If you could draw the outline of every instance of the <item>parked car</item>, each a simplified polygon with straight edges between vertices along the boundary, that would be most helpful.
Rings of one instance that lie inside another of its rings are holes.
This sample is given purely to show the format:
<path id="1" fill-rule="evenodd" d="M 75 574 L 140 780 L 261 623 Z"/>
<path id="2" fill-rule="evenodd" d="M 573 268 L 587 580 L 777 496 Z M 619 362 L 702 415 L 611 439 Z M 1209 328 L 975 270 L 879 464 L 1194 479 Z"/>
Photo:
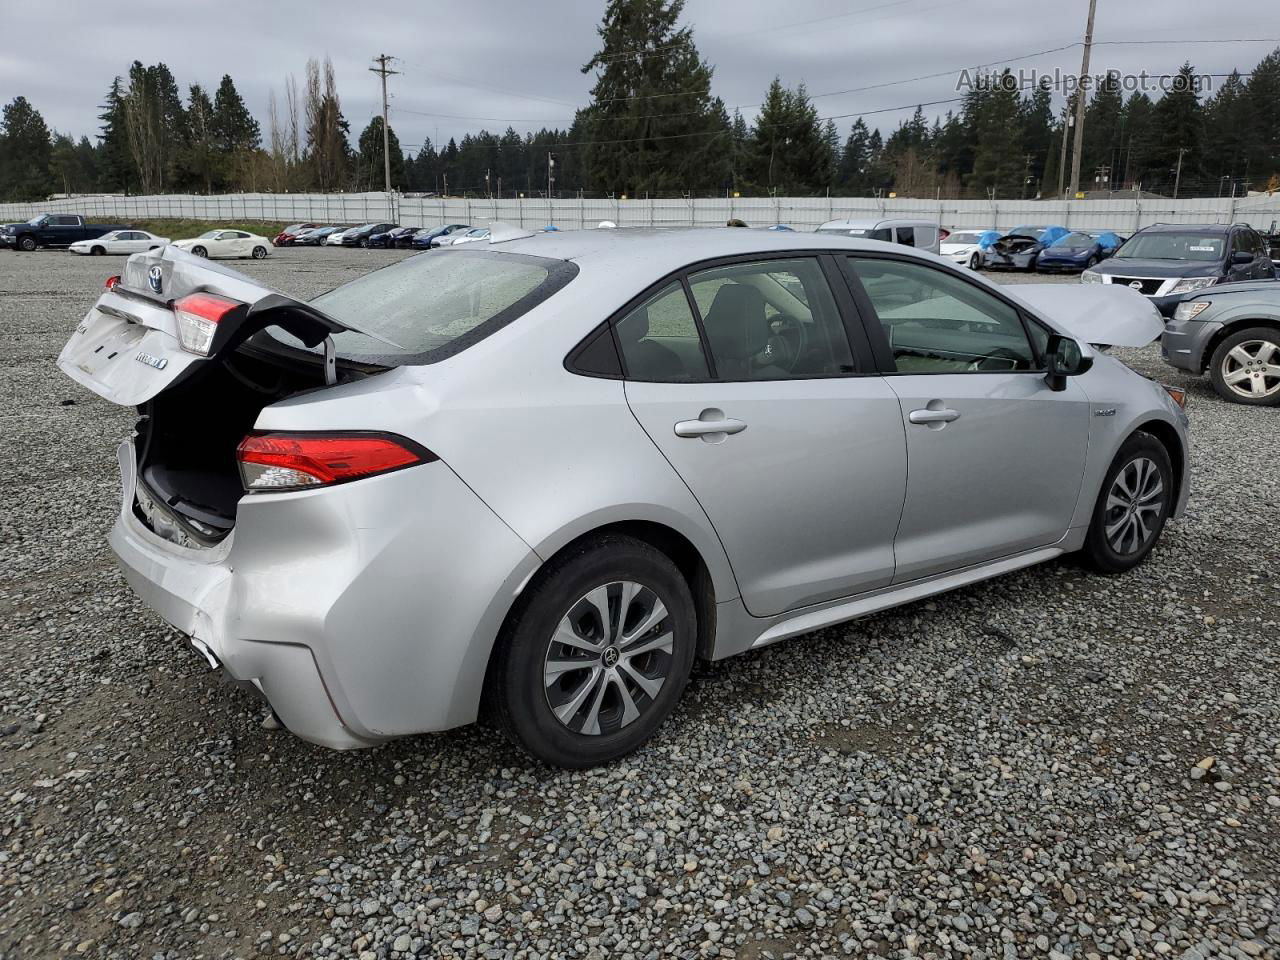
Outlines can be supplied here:
<path id="1" fill-rule="evenodd" d="M 1272 279 L 1278 275 L 1266 243 L 1256 231 L 1244 224 L 1157 224 L 1138 231 L 1121 246 L 1111 258 L 1080 275 L 1083 283 L 1123 284 L 1151 298 L 1164 316 L 1170 316 L 1184 294 L 1222 283 Z"/>
<path id="2" fill-rule="evenodd" d="M 68 248 L 71 252 L 83 255 L 129 254 L 158 248 L 169 243 L 169 238 L 157 236 L 146 231 L 126 229 L 108 232 L 94 239 L 82 240 L 71 244 Z"/>
<path id="3" fill-rule="evenodd" d="M 403 237 L 411 236 L 418 228 L 410 227 L 396 227 L 389 230 L 370 234 L 365 245 L 371 248 L 392 248 L 399 245 L 398 241 Z"/>
<path id="4" fill-rule="evenodd" d="M 41 214 L 21 223 L 8 224 L 0 229 L 0 246 L 28 252 L 33 251 L 40 247 L 53 248 L 68 247 L 74 243 L 99 237 L 107 233 L 129 228 L 120 224 L 89 224 L 83 216 L 70 214 Z"/>
<path id="5" fill-rule="evenodd" d="M 1218 285 L 1180 297 L 1165 328 L 1161 344 L 1163 359 L 1171 365 L 1198 374 L 1207 374 L 1214 389 L 1224 399 L 1237 403 L 1259 406 L 1280 406 L 1280 281 L 1265 280 Z"/>
<path id="6" fill-rule="evenodd" d="M 313 229 L 319 225 L 312 223 L 300 223 L 287 226 L 272 239 L 272 244 L 278 247 L 290 245 L 298 235 L 308 230 Z"/>
<path id="7" fill-rule="evenodd" d="M 358 246 L 364 248 L 369 246 L 369 239 L 373 234 L 385 232 L 396 227 L 395 223 L 374 223 L 360 226 L 345 232 L 341 242 L 341 246 Z"/>
<path id="8" fill-rule="evenodd" d="M 441 238 L 441 246 L 452 246 L 487 240 L 490 236 L 490 227 L 478 227 L 463 231 Z"/>
<path id="9" fill-rule="evenodd" d="M 857 220 L 846 219 L 829 221 L 818 227 L 817 234 L 837 235 L 860 239 L 869 239 L 895 243 L 939 254 L 939 225 L 934 221 L 901 219 Z"/>
<path id="10" fill-rule="evenodd" d="M 1066 227 L 1024 225 L 1016 227 L 993 242 L 984 250 L 981 264 L 983 269 L 1007 269 L 1029 271 L 1035 270 L 1040 253 L 1054 242 L 1070 232 Z"/>
<path id="11" fill-rule="evenodd" d="M 409 245 L 417 249 L 427 249 L 439 245 L 432 242 L 438 238 L 447 237 L 457 232 L 472 229 L 468 224 L 450 224 L 420 229 L 414 234 Z"/>
<path id="12" fill-rule="evenodd" d="M 1001 235 L 995 230 L 974 231 L 955 231 L 950 233 L 947 238 L 940 243 L 939 253 L 959 265 L 968 267 L 975 270 L 980 268 L 984 241 L 988 245 Z"/>
<path id="13" fill-rule="evenodd" d="M 169 249 L 134 256 L 71 336 L 57 362 L 66 375 L 112 402 L 141 410 L 136 436 L 120 446 L 124 498 L 109 540 L 131 586 L 213 666 L 255 685 L 291 732 L 342 749 L 473 722 L 484 702 L 499 726 L 536 758 L 573 768 L 603 763 L 640 746 L 674 710 L 696 656 L 715 660 L 1079 550 L 1100 571 L 1128 570 L 1144 560 L 1188 498 L 1186 418 L 1170 392 L 1089 344 L 1141 345 L 1158 337 L 1163 324 L 1149 303 L 1127 290 L 1027 284 L 1025 297 L 916 250 L 831 235 L 710 229 L 681 231 L 498 231 L 499 242 L 399 261 L 303 303 L 225 267 Z"/>
<path id="14" fill-rule="evenodd" d="M 175 241 L 173 245 L 198 257 L 214 259 L 219 258 L 237 258 L 250 257 L 260 259 L 267 257 L 270 251 L 270 242 L 267 238 L 237 229 L 216 229 L 208 231 L 196 238 Z"/>
<path id="15" fill-rule="evenodd" d="M 1076 231 L 1065 234 L 1052 242 L 1039 253 L 1036 262 L 1036 269 L 1041 272 L 1078 272 L 1092 267 L 1113 254 L 1124 241 L 1116 234 L 1109 231 L 1090 233 Z"/>
<path id="16" fill-rule="evenodd" d="M 358 229 L 360 227 L 343 227 L 337 229 L 322 240 L 325 246 L 339 246 L 343 245 L 343 241 L 348 232 Z"/>
<path id="17" fill-rule="evenodd" d="M 342 228 L 335 226 L 320 226 L 300 233 L 293 238 L 288 245 L 293 246 L 316 246 L 321 244 L 333 233 L 340 232 Z"/>

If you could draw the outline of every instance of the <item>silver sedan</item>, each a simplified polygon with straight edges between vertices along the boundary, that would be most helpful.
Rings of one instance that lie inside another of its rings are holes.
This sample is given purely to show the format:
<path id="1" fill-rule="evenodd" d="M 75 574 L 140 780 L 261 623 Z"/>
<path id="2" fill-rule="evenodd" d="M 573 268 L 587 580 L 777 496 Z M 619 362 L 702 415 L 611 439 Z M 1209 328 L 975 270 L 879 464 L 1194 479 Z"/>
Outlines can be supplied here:
<path id="1" fill-rule="evenodd" d="M 407 259 L 304 303 L 174 248 L 133 256 L 71 337 L 58 361 L 65 374 L 112 402 L 139 408 L 136 432 L 118 448 L 124 498 L 109 540 L 133 589 L 213 667 L 257 689 L 289 730 L 315 743 L 346 749 L 473 722 L 484 713 L 536 758 L 574 768 L 604 763 L 642 745 L 675 708 L 696 658 L 718 659 L 1077 551 L 1100 572 L 1122 572 L 1143 561 L 1188 499 L 1186 417 L 1174 393 L 1130 370 L 1095 345 L 1148 343 L 1163 329 L 1151 304 L 1125 288 L 1021 287 L 1018 296 L 936 256 L 882 243 L 811 234 L 732 230 L 596 230 L 532 234 L 495 224 L 489 240 Z"/>

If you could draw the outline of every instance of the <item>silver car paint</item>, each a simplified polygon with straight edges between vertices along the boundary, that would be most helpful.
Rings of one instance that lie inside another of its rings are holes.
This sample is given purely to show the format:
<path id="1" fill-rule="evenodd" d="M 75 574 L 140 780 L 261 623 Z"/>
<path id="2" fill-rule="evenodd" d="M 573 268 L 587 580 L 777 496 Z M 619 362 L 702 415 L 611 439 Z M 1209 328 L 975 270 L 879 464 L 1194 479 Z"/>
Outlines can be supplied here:
<path id="1" fill-rule="evenodd" d="M 133 514 L 131 452 L 121 451 L 126 490 L 111 542 L 136 592 L 163 618 L 213 652 L 230 674 L 263 690 L 293 732 L 332 747 L 359 747 L 399 734 L 444 729 L 474 720 L 490 652 L 508 610 L 543 562 L 576 537 L 609 524 L 641 520 L 670 527 L 690 540 L 707 568 L 717 606 L 712 658 L 1049 558 L 1080 545 L 1098 489 L 1117 447 L 1135 428 L 1159 420 L 1185 448 L 1185 418 L 1162 389 L 1104 355 L 1063 394 L 1031 401 L 1052 408 L 1047 420 L 1003 418 L 1010 435 L 993 451 L 987 430 L 965 451 L 965 430 L 986 416 L 964 416 L 1009 390 L 1050 393 L 1039 376 L 979 373 L 949 388 L 907 391 L 900 377 L 701 385 L 686 398 L 657 386 L 574 375 L 564 368 L 564 357 L 596 325 L 662 276 L 687 264 L 728 254 L 832 249 L 882 251 L 884 244 L 825 236 L 734 230 L 554 232 L 493 248 L 576 260 L 580 276 L 522 318 L 447 360 L 291 398 L 261 411 L 257 429 L 381 429 L 403 434 L 434 450 L 441 461 L 331 489 L 245 496 L 235 531 L 214 550 L 185 550 L 150 533 Z M 1086 397 L 1087 452 L 1076 462 L 1077 490 L 1057 478 L 1032 484 L 1063 499 L 1025 523 L 987 525 L 1012 546 L 984 565 L 951 543 L 958 568 L 886 586 L 886 545 L 855 525 L 842 526 L 856 541 L 822 538 L 822 557 L 807 555 L 801 537 L 768 539 L 767 511 L 780 502 L 803 524 L 802 535 L 863 516 L 883 534 L 915 471 L 889 479 L 913 430 L 917 446 L 938 439 L 963 451 L 966 482 L 999 484 L 1011 451 L 1061 470 L 1060 436 L 1043 432 Z M 940 431 L 904 422 L 910 403 L 861 427 L 870 445 L 856 464 L 838 441 L 836 407 L 866 400 L 893 410 L 886 388 L 904 396 L 932 395 L 961 409 L 961 418 Z M 709 405 L 750 414 L 748 429 L 718 445 L 662 433 L 665 422 L 695 418 Z M 848 501 L 837 516 L 802 517 L 802 503 L 787 499 L 796 485 L 828 510 L 837 486 L 847 488 Z M 731 498 L 734 523 L 746 516 L 757 528 L 720 532 L 710 520 Z M 719 477 L 707 453 L 741 458 L 757 469 Z M 794 394 L 795 405 L 772 421 L 764 398 L 780 387 Z M 660 447 L 703 462 L 684 479 Z M 797 478 L 817 464 L 836 471 L 844 458 L 854 474 Z M 940 258 L 902 250 L 984 284 Z M 1180 514 L 1188 492 L 1184 479 L 1175 508 Z M 772 453 L 757 435 L 784 445 Z M 855 569 L 839 571 L 840 555 Z M 755 610 L 742 597 L 759 595 Z"/>

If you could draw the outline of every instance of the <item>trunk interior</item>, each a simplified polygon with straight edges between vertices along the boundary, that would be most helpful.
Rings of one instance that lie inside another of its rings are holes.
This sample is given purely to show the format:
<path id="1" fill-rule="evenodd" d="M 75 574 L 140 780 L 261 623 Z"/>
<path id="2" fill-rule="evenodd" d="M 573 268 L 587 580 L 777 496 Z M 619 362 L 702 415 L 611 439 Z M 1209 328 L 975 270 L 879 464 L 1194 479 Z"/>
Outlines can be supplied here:
<path id="1" fill-rule="evenodd" d="M 252 429 L 261 409 L 299 392 L 323 387 L 323 367 L 316 363 L 271 356 L 246 344 L 219 360 L 207 362 L 198 372 L 163 392 L 142 407 L 136 443 L 139 479 L 152 499 L 164 504 L 198 543 L 211 544 L 224 538 L 234 527 L 238 501 L 244 494 L 236 456 L 237 445 Z M 144 510 L 138 514 L 147 521 Z"/>

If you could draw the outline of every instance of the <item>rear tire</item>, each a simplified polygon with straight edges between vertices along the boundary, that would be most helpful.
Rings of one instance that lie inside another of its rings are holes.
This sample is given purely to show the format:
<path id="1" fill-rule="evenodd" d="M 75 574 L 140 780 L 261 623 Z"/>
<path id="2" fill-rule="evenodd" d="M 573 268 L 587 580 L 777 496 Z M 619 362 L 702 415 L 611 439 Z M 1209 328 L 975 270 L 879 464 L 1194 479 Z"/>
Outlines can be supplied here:
<path id="1" fill-rule="evenodd" d="M 1216 347 L 1209 362 L 1208 370 L 1211 382 L 1218 395 L 1231 402 L 1255 406 L 1280 406 L 1280 331 L 1273 328 L 1258 327 L 1244 329 L 1229 335 Z"/>
<path id="2" fill-rule="evenodd" d="M 268 253 L 267 249 L 263 246 L 259 245 L 253 248 L 252 255 L 253 259 L 262 259 L 266 257 Z"/>
<path id="3" fill-rule="evenodd" d="M 685 687 L 694 660 L 697 629 L 695 609 L 690 588 L 671 559 L 650 545 L 629 537 L 612 535 L 585 542 L 552 561 L 534 580 L 505 625 L 494 651 L 486 687 L 487 711 L 499 727 L 516 745 L 543 762 L 577 770 L 606 763 L 633 751 L 653 736 L 675 707 Z"/>
<path id="4" fill-rule="evenodd" d="M 1109 574 L 1127 571 L 1141 563 L 1155 546 L 1172 509 L 1174 492 L 1172 466 L 1166 447 L 1150 434 L 1139 431 L 1130 436 L 1122 445 L 1104 478 L 1094 509 L 1083 550 L 1083 557 L 1096 571 Z"/>

